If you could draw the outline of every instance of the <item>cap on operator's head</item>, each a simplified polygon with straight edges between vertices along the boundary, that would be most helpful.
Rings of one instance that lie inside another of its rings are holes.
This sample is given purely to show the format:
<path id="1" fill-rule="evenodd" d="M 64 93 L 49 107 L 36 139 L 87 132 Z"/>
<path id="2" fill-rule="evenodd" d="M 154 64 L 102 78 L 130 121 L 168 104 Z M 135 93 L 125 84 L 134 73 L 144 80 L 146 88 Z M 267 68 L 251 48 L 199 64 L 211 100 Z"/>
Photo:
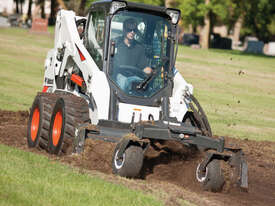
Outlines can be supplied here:
<path id="1" fill-rule="evenodd" d="M 137 23 L 135 19 L 131 18 L 130 18 L 126 20 L 125 20 L 123 24 L 123 30 L 124 34 L 128 32 L 129 31 L 133 30 L 137 30 Z"/>

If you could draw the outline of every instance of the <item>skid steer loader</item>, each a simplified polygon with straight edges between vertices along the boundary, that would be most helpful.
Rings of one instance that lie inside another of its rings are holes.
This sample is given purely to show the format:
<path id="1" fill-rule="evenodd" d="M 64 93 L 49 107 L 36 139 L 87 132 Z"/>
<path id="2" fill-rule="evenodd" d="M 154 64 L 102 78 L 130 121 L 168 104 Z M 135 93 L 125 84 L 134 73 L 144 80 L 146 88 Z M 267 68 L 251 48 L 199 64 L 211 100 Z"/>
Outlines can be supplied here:
<path id="1" fill-rule="evenodd" d="M 27 139 L 30 147 L 39 146 L 54 154 L 77 153 L 82 152 L 85 146 L 85 139 L 90 138 L 117 143 L 112 160 L 112 168 L 114 173 L 126 177 L 137 177 L 142 169 L 144 154 L 149 146 L 158 142 L 175 141 L 187 146 L 194 146 L 205 152 L 206 156 L 194 172 L 198 180 L 204 189 L 214 191 L 220 191 L 225 181 L 220 166 L 220 161 L 228 162 L 237 174 L 236 180 L 240 187 L 248 188 L 247 173 L 247 165 L 242 150 L 224 147 L 224 138 L 213 138 L 210 126 L 206 116 L 198 101 L 193 95 L 193 86 L 187 83 L 175 67 L 177 53 L 179 10 L 170 8 L 159 7 L 117 0 L 95 1 L 91 6 L 87 17 L 76 16 L 73 11 L 60 10 L 56 22 L 54 48 L 49 51 L 45 63 L 45 71 L 43 87 L 43 91 L 37 94 L 30 111 Z"/>

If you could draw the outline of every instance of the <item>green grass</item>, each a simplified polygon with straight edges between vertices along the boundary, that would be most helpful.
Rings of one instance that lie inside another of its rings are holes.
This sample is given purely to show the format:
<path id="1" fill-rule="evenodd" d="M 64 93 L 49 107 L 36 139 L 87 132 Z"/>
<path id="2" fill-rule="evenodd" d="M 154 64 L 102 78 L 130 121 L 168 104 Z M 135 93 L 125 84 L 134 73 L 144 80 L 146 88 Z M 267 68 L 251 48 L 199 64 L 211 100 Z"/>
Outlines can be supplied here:
<path id="1" fill-rule="evenodd" d="M 45 58 L 49 49 L 53 47 L 53 35 L 41 35 L 28 33 L 28 30 L 13 28 L 6 29 L 0 28 L 0 75 L 1 79 L 0 84 L 0 108 L 7 110 L 27 110 L 30 106 L 37 91 L 41 91 L 44 72 L 43 70 Z"/>
<path id="2" fill-rule="evenodd" d="M 266 140 L 275 141 L 275 131 L 275 58 L 259 55 L 246 54 L 239 51 L 215 50 L 201 50 L 184 47 L 180 47 L 177 62 L 177 67 L 187 81 L 193 84 L 196 96 L 205 110 L 210 121 L 214 134 L 224 136 L 231 136 L 241 138 L 245 138 L 257 140 Z"/>
<path id="3" fill-rule="evenodd" d="M 149 195 L 145 195 L 138 191 L 134 191 L 122 186 L 107 182 L 84 173 L 80 173 L 76 170 L 69 167 L 50 160 L 47 157 L 0 145 L 0 206 L 6 206 L 15 205 L 26 206 L 37 205 L 41 206 L 45 205 L 49 206 L 88 205 L 99 206 L 124 205 L 128 205 L 135 206 L 146 205 L 150 206 L 157 205 L 164 205 L 159 201 Z"/>

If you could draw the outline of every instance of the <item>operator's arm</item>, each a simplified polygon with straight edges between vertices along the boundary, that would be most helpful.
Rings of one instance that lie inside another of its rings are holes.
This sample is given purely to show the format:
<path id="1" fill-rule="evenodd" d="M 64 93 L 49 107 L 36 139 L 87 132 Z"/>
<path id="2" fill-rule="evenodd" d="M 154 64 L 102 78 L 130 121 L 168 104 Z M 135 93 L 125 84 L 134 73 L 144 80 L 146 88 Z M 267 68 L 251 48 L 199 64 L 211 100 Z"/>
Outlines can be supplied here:
<path id="1" fill-rule="evenodd" d="M 152 71 L 153 71 L 151 67 L 147 66 L 149 65 L 148 62 L 148 61 L 145 55 L 145 50 L 143 46 L 139 45 L 137 45 L 137 51 L 138 65 L 136 65 L 140 68 L 144 68 L 143 71 L 145 73 L 148 75 L 152 73 Z"/>

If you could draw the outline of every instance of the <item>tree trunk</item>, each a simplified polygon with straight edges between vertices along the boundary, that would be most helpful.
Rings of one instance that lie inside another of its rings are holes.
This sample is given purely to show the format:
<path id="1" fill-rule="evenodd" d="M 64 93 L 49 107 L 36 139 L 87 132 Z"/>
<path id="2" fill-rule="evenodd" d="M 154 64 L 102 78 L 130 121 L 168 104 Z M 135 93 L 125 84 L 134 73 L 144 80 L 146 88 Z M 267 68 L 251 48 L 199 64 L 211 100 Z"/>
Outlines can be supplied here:
<path id="1" fill-rule="evenodd" d="M 51 0 L 51 11 L 49 19 L 49 23 L 47 24 L 52 25 L 54 25 L 56 20 L 56 16 L 57 10 L 58 5 L 56 0 Z"/>
<path id="2" fill-rule="evenodd" d="M 80 16 L 84 16 L 85 14 L 85 7 L 87 0 L 81 0 L 80 5 L 78 11 L 78 15 Z"/>
<path id="3" fill-rule="evenodd" d="M 165 7 L 170 8 L 176 7 L 177 2 L 175 1 L 177 0 L 165 0 Z"/>
<path id="4" fill-rule="evenodd" d="M 63 0 L 57 0 L 58 4 L 60 5 L 62 9 L 67 9 L 66 5 L 65 5 Z"/>
<path id="5" fill-rule="evenodd" d="M 45 0 L 42 0 L 40 5 L 41 9 L 41 18 L 43 18 L 43 20 L 46 16 L 45 15 Z"/>
<path id="6" fill-rule="evenodd" d="M 16 6 L 16 14 L 19 14 L 19 4 L 18 6 L 19 0 L 15 0 Z"/>
<path id="7" fill-rule="evenodd" d="M 244 18 L 244 16 L 242 13 L 238 18 L 234 25 L 233 38 L 233 48 L 238 46 L 239 43 L 240 33 L 242 26 Z"/>
<path id="8" fill-rule="evenodd" d="M 33 0 L 29 0 L 28 7 L 28 13 L 27 16 L 28 14 L 28 19 L 32 19 L 32 6 Z"/>
<path id="9" fill-rule="evenodd" d="M 210 31 L 210 24 L 211 24 L 209 12 L 208 11 L 205 15 L 204 20 L 204 26 L 201 36 L 201 47 L 205 49 L 208 49 L 209 47 Z M 205 0 L 205 4 L 208 5 L 210 2 L 210 0 Z"/>
<path id="10" fill-rule="evenodd" d="M 23 12 L 23 7 L 22 9 L 23 5 L 22 7 L 23 1 L 24 0 L 20 0 L 20 13 L 22 16 Z"/>

